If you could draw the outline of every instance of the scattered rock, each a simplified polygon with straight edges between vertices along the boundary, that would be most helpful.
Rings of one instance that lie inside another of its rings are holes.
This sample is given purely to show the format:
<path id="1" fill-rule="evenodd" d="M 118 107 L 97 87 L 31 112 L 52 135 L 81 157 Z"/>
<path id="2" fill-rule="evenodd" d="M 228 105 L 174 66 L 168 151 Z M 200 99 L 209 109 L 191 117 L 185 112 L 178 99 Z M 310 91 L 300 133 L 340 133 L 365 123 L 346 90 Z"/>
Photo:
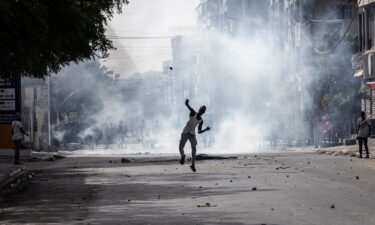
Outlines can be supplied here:
<path id="1" fill-rule="evenodd" d="M 279 166 L 281 167 L 277 167 L 276 170 L 283 169 L 287 169 L 291 167 L 285 166 Z"/>
<path id="2" fill-rule="evenodd" d="M 331 205 L 330 208 L 333 209 L 335 208 L 335 205 Z"/>
<path id="3" fill-rule="evenodd" d="M 252 176 L 248 176 L 249 180 L 251 177 Z"/>
<path id="4" fill-rule="evenodd" d="M 253 187 L 252 190 L 255 191 L 257 190 L 257 187 Z"/>
<path id="5" fill-rule="evenodd" d="M 121 158 L 121 163 L 129 163 L 132 162 L 128 159 L 126 158 Z"/>
<path id="6" fill-rule="evenodd" d="M 359 176 L 356 176 L 356 179 L 359 180 Z"/>
<path id="7" fill-rule="evenodd" d="M 110 163 L 112 163 L 112 160 L 107 161 Z"/>
<path id="8" fill-rule="evenodd" d="M 239 157 L 229 157 L 219 156 L 215 156 L 204 154 L 200 154 L 196 155 L 195 161 L 196 160 L 219 160 L 232 159 L 236 159 Z"/>
<path id="9" fill-rule="evenodd" d="M 209 203 L 205 203 L 207 204 L 197 205 L 197 207 L 215 207 L 218 205 L 213 205 Z"/>

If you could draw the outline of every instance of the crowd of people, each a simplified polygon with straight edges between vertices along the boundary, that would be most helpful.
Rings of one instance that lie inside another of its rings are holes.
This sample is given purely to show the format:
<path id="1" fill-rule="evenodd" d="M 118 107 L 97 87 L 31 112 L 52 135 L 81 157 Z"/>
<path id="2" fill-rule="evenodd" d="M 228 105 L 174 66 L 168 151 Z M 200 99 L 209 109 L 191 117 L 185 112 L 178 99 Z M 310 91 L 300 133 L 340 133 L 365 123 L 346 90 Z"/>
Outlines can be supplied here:
<path id="1" fill-rule="evenodd" d="M 122 148 L 126 143 L 133 142 L 141 142 L 143 138 L 143 128 L 142 124 L 135 126 L 129 127 L 125 122 L 121 121 L 117 124 L 110 122 L 104 124 L 100 126 L 91 126 L 74 122 L 63 123 L 58 125 L 54 127 L 53 132 L 57 145 L 65 147 L 70 144 L 74 143 L 82 145 L 89 145 L 93 147 L 99 146 L 103 146 L 106 148 L 114 147 L 118 147 Z"/>

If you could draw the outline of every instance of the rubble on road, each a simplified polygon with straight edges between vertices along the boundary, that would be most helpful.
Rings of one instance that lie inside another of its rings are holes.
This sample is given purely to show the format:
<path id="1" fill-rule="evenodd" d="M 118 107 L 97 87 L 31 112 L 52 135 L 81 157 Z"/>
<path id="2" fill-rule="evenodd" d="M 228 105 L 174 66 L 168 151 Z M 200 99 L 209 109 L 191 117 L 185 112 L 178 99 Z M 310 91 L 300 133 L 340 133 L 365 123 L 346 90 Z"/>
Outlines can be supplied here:
<path id="1" fill-rule="evenodd" d="M 19 192 L 20 191 L 24 189 L 32 178 L 34 177 L 35 173 L 33 172 L 26 171 L 25 169 L 22 169 L 15 171 L 2 179 L 0 182 L 0 200 L 2 201 L 4 197 L 5 197 L 13 193 Z"/>
<path id="2" fill-rule="evenodd" d="M 66 157 L 60 154 L 55 153 L 51 154 L 52 153 L 38 152 L 33 152 L 31 157 L 24 158 L 23 160 L 27 162 L 43 162 L 54 161 L 65 158 Z"/>
<path id="3" fill-rule="evenodd" d="M 197 207 L 217 207 L 217 205 L 213 205 L 209 203 L 207 203 L 205 204 L 197 205 Z"/>
<path id="4" fill-rule="evenodd" d="M 121 158 L 121 163 L 129 163 L 132 161 L 126 158 Z"/>
<path id="5" fill-rule="evenodd" d="M 330 149 L 319 149 L 314 151 L 315 153 L 328 155 L 339 156 L 359 157 L 359 153 L 357 149 Z M 375 152 L 373 152 L 369 154 L 371 159 L 375 159 Z"/>
<path id="6" fill-rule="evenodd" d="M 218 156 L 214 156 L 206 154 L 198 154 L 195 159 L 196 161 L 199 160 L 223 160 L 232 159 L 236 159 L 239 157 L 230 157 Z M 189 158 L 188 161 L 191 161 L 191 158 Z"/>

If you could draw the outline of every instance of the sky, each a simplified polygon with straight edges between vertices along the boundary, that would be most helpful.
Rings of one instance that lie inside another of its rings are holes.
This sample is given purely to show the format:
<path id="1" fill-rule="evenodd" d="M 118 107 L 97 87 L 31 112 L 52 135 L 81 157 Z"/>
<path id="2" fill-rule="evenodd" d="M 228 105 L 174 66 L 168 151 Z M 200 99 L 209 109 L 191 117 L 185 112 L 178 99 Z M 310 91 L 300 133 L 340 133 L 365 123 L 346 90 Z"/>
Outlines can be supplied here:
<path id="1" fill-rule="evenodd" d="M 171 59 L 171 41 L 169 37 L 178 34 L 191 34 L 190 28 L 196 24 L 195 8 L 199 4 L 199 0 L 130 0 L 130 4 L 124 6 L 122 14 L 116 14 L 108 25 L 108 30 L 107 32 L 109 36 L 129 37 L 164 37 L 164 38 L 142 39 L 118 39 L 113 41 L 117 50 L 110 52 L 110 56 L 106 59 L 102 60 L 104 64 L 116 73 L 120 74 L 121 78 L 125 78 L 135 72 L 158 71 L 162 71 L 162 62 Z"/>

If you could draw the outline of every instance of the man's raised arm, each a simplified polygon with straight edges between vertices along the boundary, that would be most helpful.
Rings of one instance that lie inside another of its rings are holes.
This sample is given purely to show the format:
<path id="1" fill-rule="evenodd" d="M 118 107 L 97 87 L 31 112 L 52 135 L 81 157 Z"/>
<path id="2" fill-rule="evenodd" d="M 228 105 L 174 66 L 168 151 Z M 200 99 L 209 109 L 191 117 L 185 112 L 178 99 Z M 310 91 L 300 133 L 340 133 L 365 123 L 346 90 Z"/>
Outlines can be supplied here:
<path id="1" fill-rule="evenodd" d="M 190 110 L 191 114 L 196 114 L 196 112 L 189 104 L 189 99 L 186 99 L 185 102 L 185 104 L 189 110 Z"/>

